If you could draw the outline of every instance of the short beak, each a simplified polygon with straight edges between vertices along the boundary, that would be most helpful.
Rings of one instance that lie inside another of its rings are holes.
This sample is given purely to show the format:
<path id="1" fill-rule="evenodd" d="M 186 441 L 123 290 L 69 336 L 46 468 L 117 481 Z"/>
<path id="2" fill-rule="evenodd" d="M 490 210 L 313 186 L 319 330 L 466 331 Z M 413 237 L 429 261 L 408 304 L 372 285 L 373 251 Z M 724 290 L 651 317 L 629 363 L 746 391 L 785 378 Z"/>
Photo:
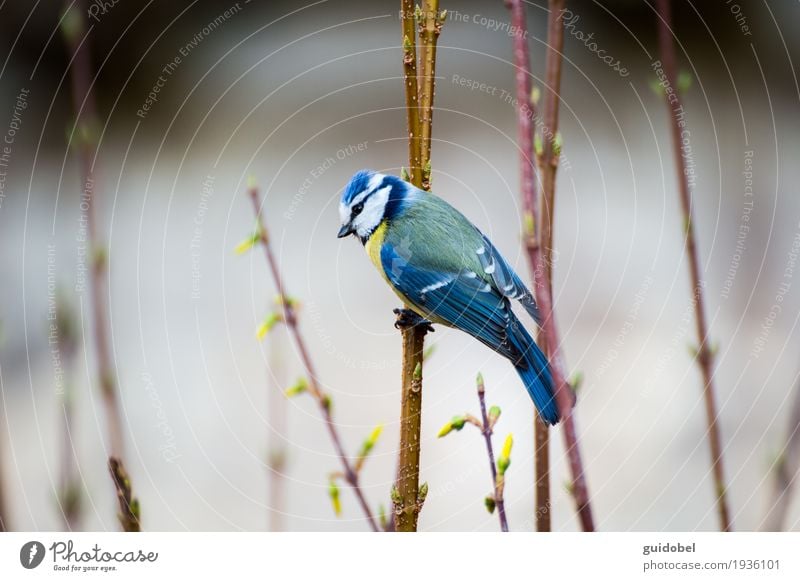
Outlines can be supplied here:
<path id="1" fill-rule="evenodd" d="M 348 224 L 343 225 L 338 232 L 337 236 L 338 238 L 342 238 L 347 236 L 353 233 L 352 225 L 348 223 Z"/>

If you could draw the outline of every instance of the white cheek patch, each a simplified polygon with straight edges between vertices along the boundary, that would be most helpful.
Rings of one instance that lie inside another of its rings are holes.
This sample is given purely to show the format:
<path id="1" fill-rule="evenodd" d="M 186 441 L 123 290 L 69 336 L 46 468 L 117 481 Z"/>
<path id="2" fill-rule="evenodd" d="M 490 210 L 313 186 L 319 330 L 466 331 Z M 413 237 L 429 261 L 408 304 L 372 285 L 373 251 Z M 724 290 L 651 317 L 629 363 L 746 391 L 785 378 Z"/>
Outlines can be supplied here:
<path id="1" fill-rule="evenodd" d="M 350 211 L 349 207 L 342 203 L 340 203 L 338 207 L 341 225 L 345 225 L 349 222 L 350 218 Z"/>
<path id="2" fill-rule="evenodd" d="M 366 237 L 378 226 L 383 217 L 386 205 L 392 186 L 388 185 L 374 192 L 366 201 L 364 209 L 360 215 L 355 219 L 353 223 L 359 236 Z"/>

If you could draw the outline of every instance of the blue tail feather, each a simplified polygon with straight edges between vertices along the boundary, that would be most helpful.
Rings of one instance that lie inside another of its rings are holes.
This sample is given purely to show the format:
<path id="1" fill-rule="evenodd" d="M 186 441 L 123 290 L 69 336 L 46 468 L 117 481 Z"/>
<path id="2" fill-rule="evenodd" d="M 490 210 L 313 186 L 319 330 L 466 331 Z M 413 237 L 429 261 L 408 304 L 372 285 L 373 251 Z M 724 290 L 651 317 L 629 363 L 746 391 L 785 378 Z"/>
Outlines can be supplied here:
<path id="1" fill-rule="evenodd" d="M 560 416 L 556 401 L 552 378 L 547 359 L 531 337 L 519 321 L 513 321 L 510 327 L 509 338 L 516 349 L 523 354 L 523 359 L 515 364 L 515 368 L 520 376 L 541 418 L 548 424 L 553 425 L 559 422 Z"/>

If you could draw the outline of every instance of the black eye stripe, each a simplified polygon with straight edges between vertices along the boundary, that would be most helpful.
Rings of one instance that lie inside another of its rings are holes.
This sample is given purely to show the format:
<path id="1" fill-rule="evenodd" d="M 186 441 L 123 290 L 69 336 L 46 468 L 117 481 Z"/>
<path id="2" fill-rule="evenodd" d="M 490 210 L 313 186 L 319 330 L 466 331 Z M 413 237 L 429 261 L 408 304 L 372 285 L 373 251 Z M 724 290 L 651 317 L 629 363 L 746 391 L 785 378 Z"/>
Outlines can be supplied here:
<path id="1" fill-rule="evenodd" d="M 351 212 L 353 217 L 354 217 L 360 214 L 363 210 L 364 206 L 364 202 L 362 201 L 355 205 L 354 205 Z"/>

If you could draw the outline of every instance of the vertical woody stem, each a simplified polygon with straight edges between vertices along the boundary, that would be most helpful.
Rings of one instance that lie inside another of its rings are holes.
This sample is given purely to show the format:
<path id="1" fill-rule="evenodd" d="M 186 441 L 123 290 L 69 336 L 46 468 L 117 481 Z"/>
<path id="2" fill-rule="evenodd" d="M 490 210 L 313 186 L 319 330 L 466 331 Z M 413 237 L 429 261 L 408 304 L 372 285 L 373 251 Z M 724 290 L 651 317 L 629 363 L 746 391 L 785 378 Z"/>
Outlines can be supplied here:
<path id="1" fill-rule="evenodd" d="M 420 187 L 426 190 L 430 190 L 430 165 L 432 118 L 435 87 L 435 70 L 437 41 L 440 34 L 443 20 L 439 13 L 439 0 L 424 0 L 419 19 L 419 27 L 421 74 L 419 78 L 421 139 L 420 148 L 420 161 L 422 169 L 422 177 Z"/>
<path id="2" fill-rule="evenodd" d="M 412 183 L 417 187 L 425 189 L 430 188 L 430 157 L 436 50 L 436 43 L 444 17 L 438 13 L 438 0 L 425 0 L 421 13 L 415 14 L 414 0 L 401 0 L 401 19 L 404 55 L 403 60 L 409 140 L 409 173 Z M 396 531 L 415 532 L 424 496 L 420 493 L 419 478 L 421 434 L 422 388 L 422 373 L 424 338 L 431 327 L 408 309 L 396 311 L 398 315 L 396 326 L 402 330 L 402 368 L 400 442 L 397 477 L 392 496 Z M 422 75 L 417 77 L 417 58 L 415 18 L 418 14 L 420 21 Z"/>
<path id="3" fill-rule="evenodd" d="M 401 13 L 404 83 L 405 88 L 408 132 L 409 140 L 409 174 L 412 182 L 419 187 L 422 182 L 421 142 L 421 129 L 418 86 L 415 20 L 415 6 L 413 0 L 401 0 Z"/>
<path id="4" fill-rule="evenodd" d="M 698 343 L 697 360 L 703 379 L 703 389 L 716 499 L 721 531 L 731 531 L 733 527 L 727 500 L 723 466 L 721 438 L 717 418 L 717 411 L 713 378 L 714 369 L 713 354 L 709 344 L 703 289 L 704 284 L 701 278 L 699 256 L 693 226 L 691 194 L 685 172 L 685 163 L 682 152 L 681 139 L 682 125 L 686 123 L 677 116 L 683 114 L 683 109 L 676 85 L 677 71 L 677 61 L 671 36 L 672 32 L 670 4 L 669 0 L 657 0 L 659 46 L 664 73 L 669 86 L 665 95 L 671 123 L 671 135 L 685 231 L 685 246 L 689 261 L 690 273 L 695 311 L 695 320 Z"/>
<path id="5" fill-rule="evenodd" d="M 73 4 L 66 3 L 69 14 L 64 20 L 64 34 L 72 57 L 71 86 L 73 104 L 76 116 L 73 139 L 78 146 L 83 193 L 82 198 L 86 203 L 86 215 L 88 235 L 90 246 L 90 277 L 93 326 L 100 387 L 106 413 L 110 456 L 121 457 L 123 452 L 123 440 L 122 419 L 119 407 L 115 373 L 112 362 L 109 334 L 108 279 L 105 247 L 101 240 L 97 222 L 97 216 L 94 165 L 96 146 L 94 134 L 97 118 L 94 96 L 91 90 L 92 80 L 90 54 L 85 22 L 86 9 L 84 0 L 78 0 Z"/>
<path id="6" fill-rule="evenodd" d="M 533 285 L 542 320 L 542 331 L 549 349 L 549 361 L 555 389 L 555 398 L 562 419 L 565 444 L 572 478 L 571 487 L 582 529 L 586 531 L 594 531 L 594 526 L 588 490 L 572 410 L 572 397 L 566 380 L 552 304 L 552 298 L 549 287 L 536 279 L 545 271 L 544 258 L 535 233 L 535 226 L 539 223 L 534 172 L 531 117 L 528 104 L 530 96 L 530 63 L 527 45 L 527 24 L 523 0 L 507 0 L 511 11 L 512 24 L 519 33 L 514 36 L 513 49 L 516 68 L 516 85 L 518 104 L 518 122 L 521 170 L 521 182 L 525 214 L 525 244 L 531 269 L 534 277 Z"/>
<path id="7" fill-rule="evenodd" d="M 425 335 L 427 331 L 426 325 L 412 324 L 401 327 L 403 353 L 401 399 L 400 439 L 397 477 L 393 499 L 395 514 L 395 529 L 400 532 L 416 532 L 419 512 L 422 505 L 419 495 L 419 480 L 421 433 L 422 389 L 422 361 Z"/>
<path id="8" fill-rule="evenodd" d="M 553 235 L 556 174 L 558 166 L 555 138 L 558 128 L 563 41 L 564 33 L 561 15 L 565 4 L 564 0 L 549 0 L 546 65 L 546 84 L 544 97 L 543 150 L 540 163 L 542 178 L 542 190 L 540 214 L 542 220 L 541 224 L 540 241 L 544 262 L 543 281 L 552 297 Z M 538 531 L 551 531 L 551 512 L 549 460 L 549 427 L 538 418 L 535 422 L 536 466 L 536 523 Z M 546 338 L 543 334 L 541 338 L 543 351 L 549 356 L 550 352 Z"/>
<path id="9" fill-rule="evenodd" d="M 561 79 L 562 73 L 562 56 L 564 37 L 564 30 L 561 15 L 565 4 L 564 0 L 549 0 L 546 66 L 546 85 L 543 98 L 543 147 L 541 169 L 542 176 L 541 217 L 541 241 L 544 260 L 544 281 L 552 295 L 553 234 L 556 175 L 558 167 L 558 155 L 556 149 L 556 137 L 558 130 Z"/>

